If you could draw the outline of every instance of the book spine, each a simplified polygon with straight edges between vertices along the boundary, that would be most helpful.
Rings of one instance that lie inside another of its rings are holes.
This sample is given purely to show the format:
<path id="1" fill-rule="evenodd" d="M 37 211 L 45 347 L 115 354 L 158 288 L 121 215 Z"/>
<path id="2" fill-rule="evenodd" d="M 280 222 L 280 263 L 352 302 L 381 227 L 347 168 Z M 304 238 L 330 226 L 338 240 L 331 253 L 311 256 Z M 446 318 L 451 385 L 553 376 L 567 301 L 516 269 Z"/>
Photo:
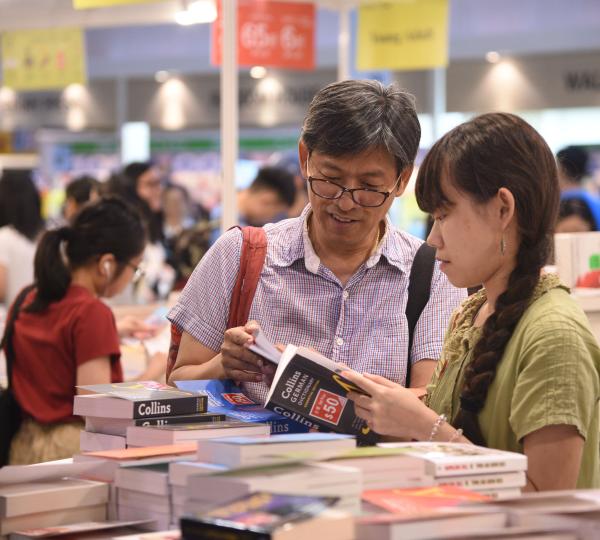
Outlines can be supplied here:
<path id="1" fill-rule="evenodd" d="M 477 462 L 476 461 L 459 463 L 441 463 L 433 464 L 433 473 L 436 477 L 459 476 L 473 474 L 490 474 L 521 471 L 526 469 L 525 462 L 509 461 L 502 459 L 494 459 L 491 455 L 489 460 Z"/>
<path id="2" fill-rule="evenodd" d="M 225 414 L 219 413 L 204 413 L 200 415 L 169 416 L 152 418 L 134 419 L 133 426 L 155 426 L 181 424 L 192 423 L 211 423 L 225 421 L 227 418 Z"/>
<path id="3" fill-rule="evenodd" d="M 271 420 L 267 422 L 270 426 L 272 435 L 279 434 L 305 433 L 309 432 L 310 428 L 309 426 L 297 422 L 286 418 L 278 419 Z"/>
<path id="4" fill-rule="evenodd" d="M 134 404 L 133 419 L 139 419 L 172 416 L 187 415 L 195 413 L 202 413 L 206 412 L 207 406 L 207 398 L 205 394 L 200 396 L 193 396 L 181 398 L 135 401 Z"/>
<path id="5" fill-rule="evenodd" d="M 206 540 L 210 538 L 212 540 L 272 540 L 271 534 L 256 531 L 244 530 L 226 526 L 200 522 L 192 517 L 183 516 L 180 521 L 181 534 L 182 540 Z"/>

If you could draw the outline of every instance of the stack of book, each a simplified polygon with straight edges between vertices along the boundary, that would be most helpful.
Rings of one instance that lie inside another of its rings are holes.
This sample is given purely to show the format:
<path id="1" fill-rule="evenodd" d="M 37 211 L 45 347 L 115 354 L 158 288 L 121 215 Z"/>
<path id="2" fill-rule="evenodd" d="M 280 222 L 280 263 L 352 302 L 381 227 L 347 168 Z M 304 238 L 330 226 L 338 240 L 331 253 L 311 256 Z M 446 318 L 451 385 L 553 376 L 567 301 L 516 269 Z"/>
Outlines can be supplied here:
<path id="1" fill-rule="evenodd" d="M 175 425 L 193 423 L 208 423 L 224 421 L 227 417 L 222 413 L 207 413 L 207 395 L 196 392 L 187 392 L 151 381 L 138 381 L 123 383 L 82 386 L 84 390 L 94 392 L 94 394 L 74 396 L 74 414 L 85 417 L 86 427 L 81 433 L 80 444 L 81 451 L 121 449 L 128 447 L 126 435 L 128 427 Z"/>
<path id="2" fill-rule="evenodd" d="M 465 488 L 488 496 L 492 499 L 500 500 L 519 496 L 526 483 L 527 457 L 523 454 L 476 446 L 471 444 L 418 442 L 416 443 L 382 443 L 378 446 L 385 448 L 392 448 L 403 453 L 405 458 L 411 461 L 417 466 L 425 465 L 425 472 L 432 476 L 435 484 L 441 486 L 453 486 Z"/>
<path id="3" fill-rule="evenodd" d="M 102 521 L 106 520 L 109 497 L 109 486 L 105 483 L 80 479 L 66 478 L 62 479 L 52 479 L 0 485 L 0 535 L 7 535 L 19 530 L 69 524 L 85 521 Z"/>

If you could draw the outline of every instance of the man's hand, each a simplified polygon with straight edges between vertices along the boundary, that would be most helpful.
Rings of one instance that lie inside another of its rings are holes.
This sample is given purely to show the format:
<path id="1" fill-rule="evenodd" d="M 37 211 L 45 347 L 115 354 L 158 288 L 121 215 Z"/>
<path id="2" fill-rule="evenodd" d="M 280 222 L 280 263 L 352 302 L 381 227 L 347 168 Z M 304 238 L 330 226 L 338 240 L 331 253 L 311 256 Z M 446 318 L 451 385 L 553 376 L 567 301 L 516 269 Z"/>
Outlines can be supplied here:
<path id="1" fill-rule="evenodd" d="M 224 335 L 224 341 L 221 348 L 222 364 L 226 378 L 230 378 L 236 381 L 249 382 L 263 382 L 266 373 L 263 371 L 268 363 L 259 356 L 248 349 L 248 346 L 254 343 L 254 332 L 259 330 L 259 324 L 255 321 L 249 321 L 245 326 L 232 328 L 227 330 Z"/>

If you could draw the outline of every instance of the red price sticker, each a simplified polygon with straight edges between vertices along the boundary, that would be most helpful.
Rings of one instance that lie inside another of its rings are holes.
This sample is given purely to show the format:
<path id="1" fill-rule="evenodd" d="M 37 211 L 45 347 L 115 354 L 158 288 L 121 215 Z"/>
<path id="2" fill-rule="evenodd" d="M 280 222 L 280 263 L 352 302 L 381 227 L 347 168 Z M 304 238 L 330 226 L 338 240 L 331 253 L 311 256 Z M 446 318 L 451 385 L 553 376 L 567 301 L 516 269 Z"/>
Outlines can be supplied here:
<path id="1" fill-rule="evenodd" d="M 255 403 L 245 395 L 242 393 L 223 393 L 222 396 L 223 398 L 234 405 L 254 405 Z"/>
<path id="2" fill-rule="evenodd" d="M 346 404 L 347 400 L 346 398 L 320 388 L 318 392 L 309 414 L 314 417 L 325 421 L 335 425 L 338 425 L 342 413 Z"/>

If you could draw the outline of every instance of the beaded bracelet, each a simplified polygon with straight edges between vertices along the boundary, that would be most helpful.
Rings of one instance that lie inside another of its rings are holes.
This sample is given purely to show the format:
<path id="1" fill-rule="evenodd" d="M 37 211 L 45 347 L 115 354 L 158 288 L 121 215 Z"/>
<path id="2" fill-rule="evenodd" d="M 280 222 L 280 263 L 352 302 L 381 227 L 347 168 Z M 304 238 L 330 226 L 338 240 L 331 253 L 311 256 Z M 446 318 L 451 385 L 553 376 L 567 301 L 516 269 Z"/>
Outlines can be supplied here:
<path id="1" fill-rule="evenodd" d="M 449 440 L 448 442 L 451 443 L 457 440 L 461 440 L 460 439 L 463 433 L 463 429 L 462 428 L 458 428 Z"/>
<path id="2" fill-rule="evenodd" d="M 435 421 L 432 427 L 431 433 L 430 433 L 428 441 L 430 442 L 433 441 L 442 424 L 447 421 L 447 418 L 445 414 L 441 414 Z"/>

